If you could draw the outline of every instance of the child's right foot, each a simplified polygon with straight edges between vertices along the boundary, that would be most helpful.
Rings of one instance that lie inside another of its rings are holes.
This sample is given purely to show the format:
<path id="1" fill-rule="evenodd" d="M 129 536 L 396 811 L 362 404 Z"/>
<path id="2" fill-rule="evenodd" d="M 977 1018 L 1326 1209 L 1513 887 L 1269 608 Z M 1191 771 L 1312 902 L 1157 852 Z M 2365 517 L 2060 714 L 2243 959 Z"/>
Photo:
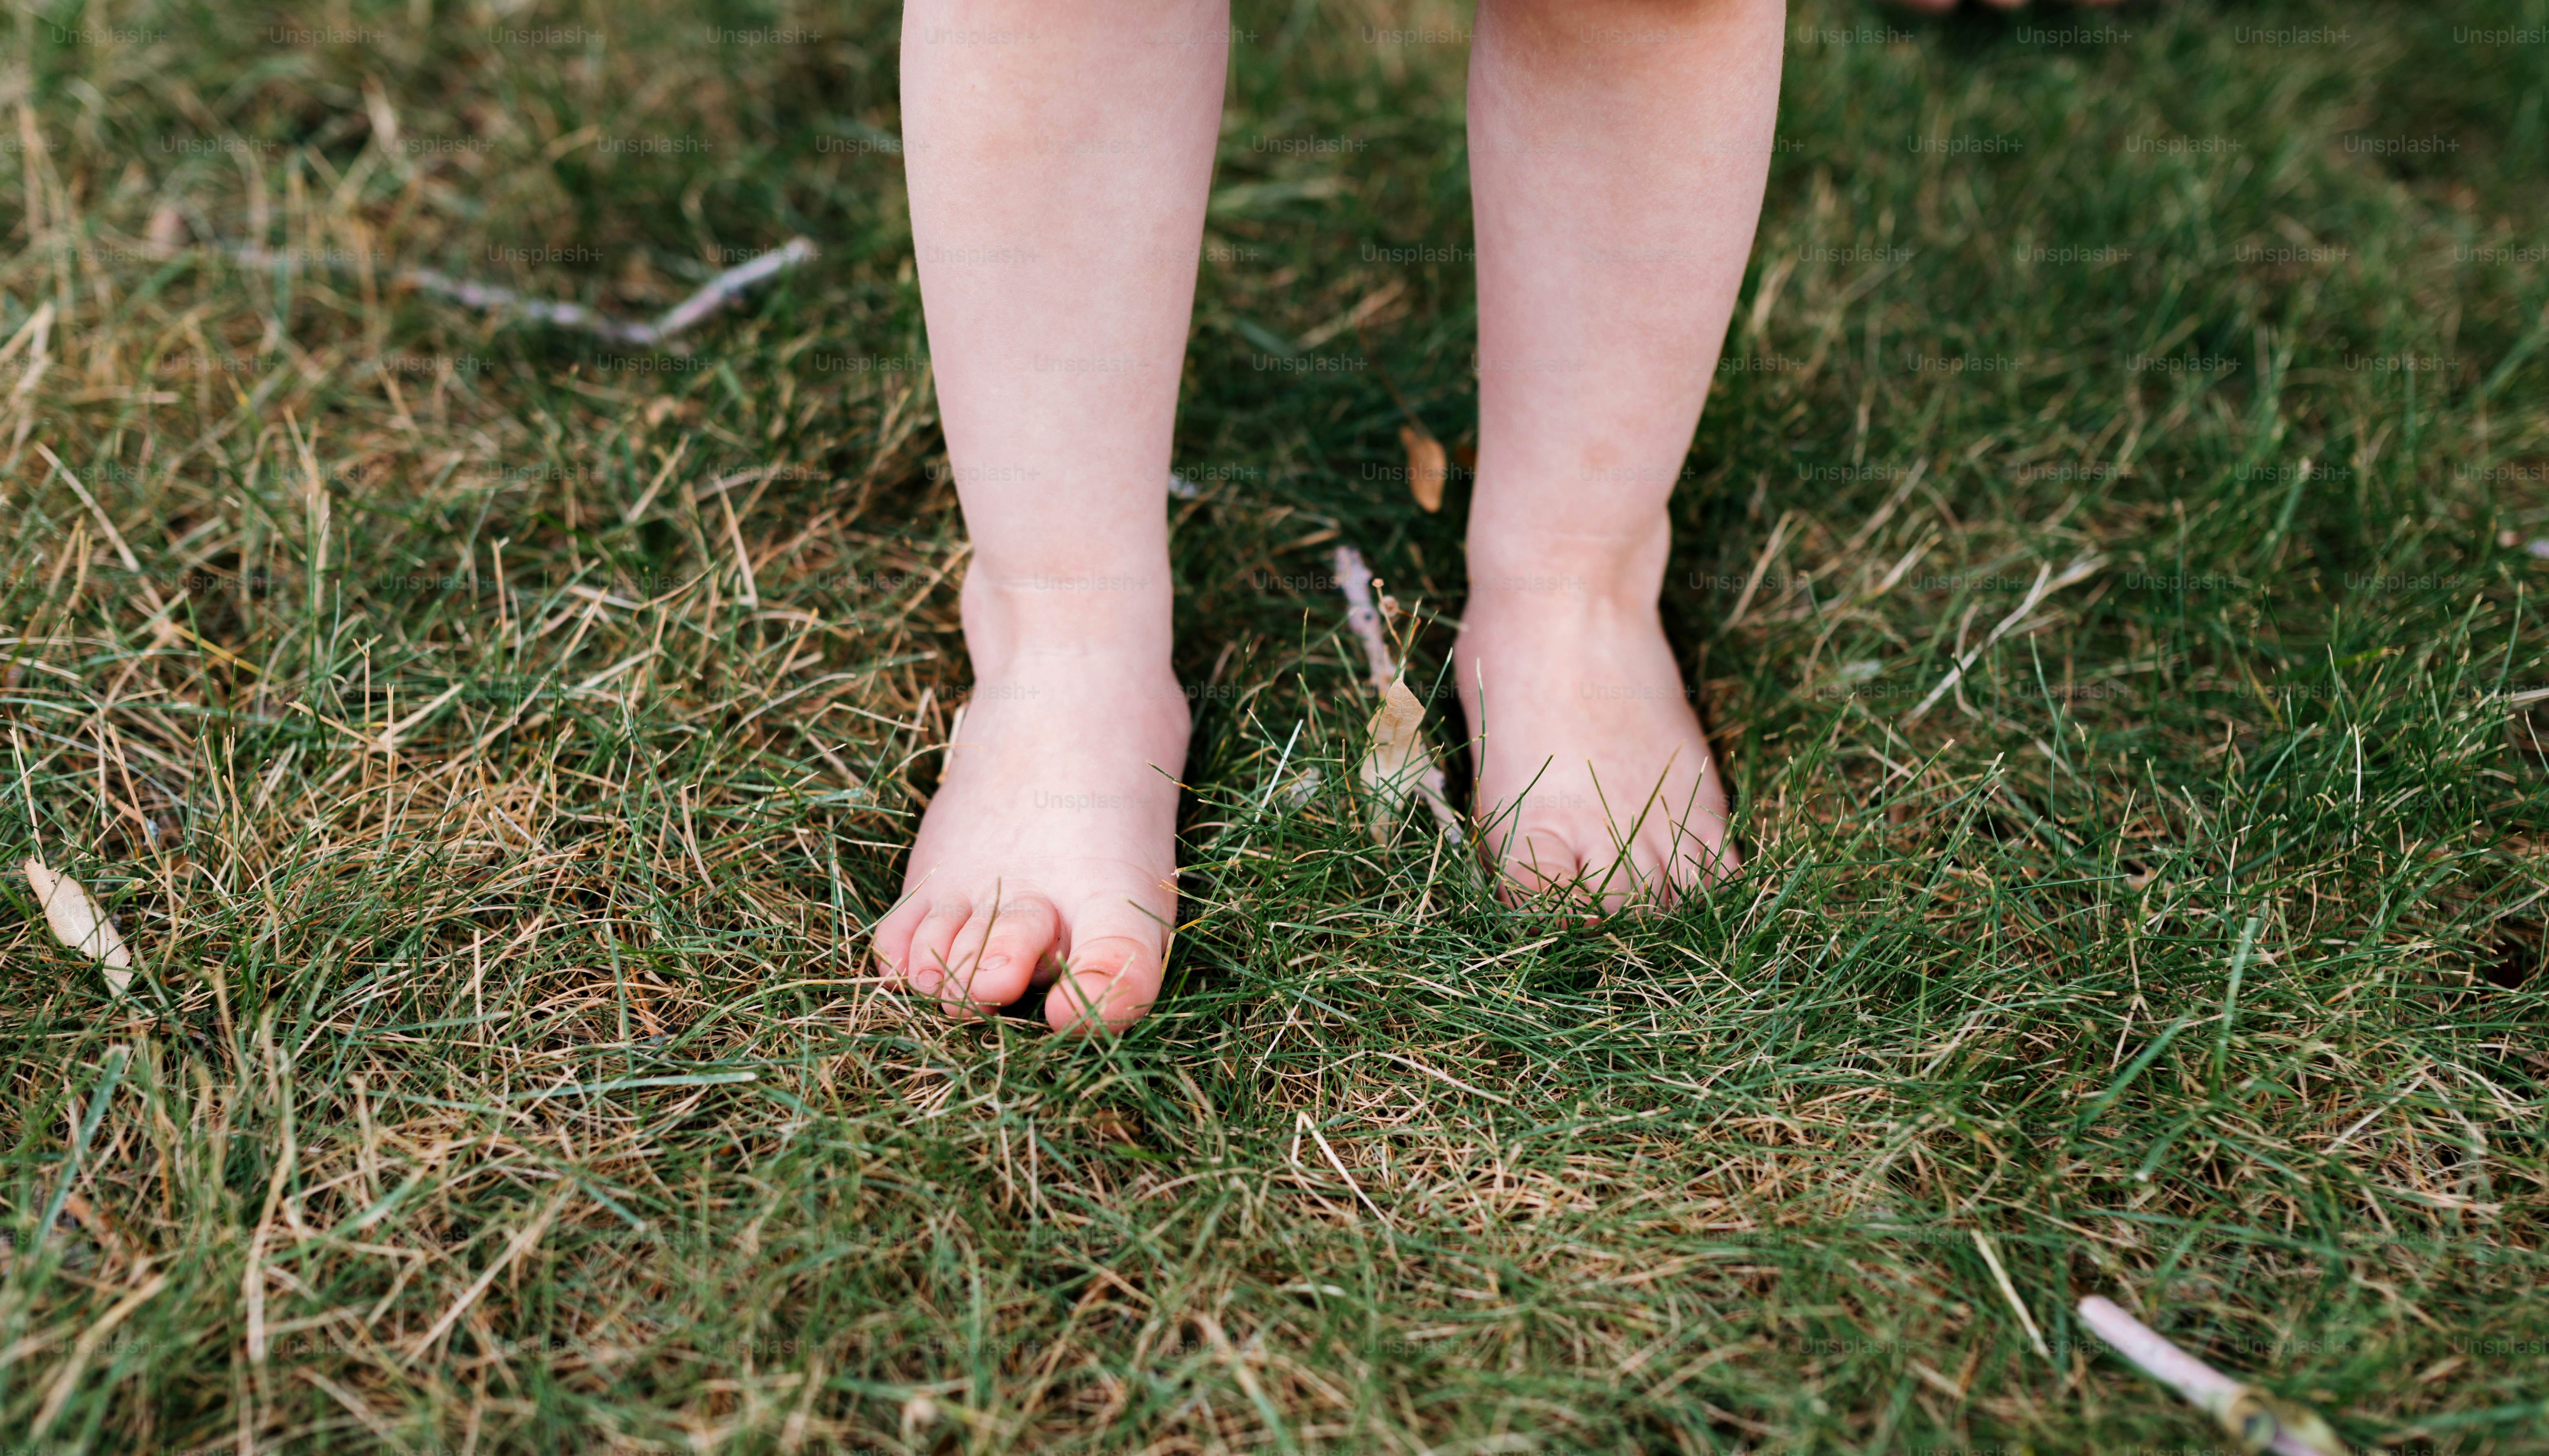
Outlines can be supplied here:
<path id="1" fill-rule="evenodd" d="M 1056 1030 L 1119 1029 L 1139 1018 L 1158 994 L 1168 936 L 1176 911 L 1175 833 L 1179 787 L 1189 724 L 1186 704 L 1169 665 L 1166 592 L 1114 591 L 1103 577 L 1062 578 L 994 587 L 979 566 L 964 590 L 966 632 L 977 680 L 910 856 L 902 900 L 878 926 L 875 944 L 887 972 L 959 1015 L 981 1015 L 1024 997 L 1041 972 L 1061 972 L 1044 1005 Z"/>

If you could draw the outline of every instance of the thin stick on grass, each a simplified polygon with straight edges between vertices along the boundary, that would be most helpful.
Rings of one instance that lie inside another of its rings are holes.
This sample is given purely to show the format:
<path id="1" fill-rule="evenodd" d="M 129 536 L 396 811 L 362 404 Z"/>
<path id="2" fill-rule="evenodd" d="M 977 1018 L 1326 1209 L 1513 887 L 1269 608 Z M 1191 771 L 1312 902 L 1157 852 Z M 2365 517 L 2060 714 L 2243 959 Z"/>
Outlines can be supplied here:
<path id="1" fill-rule="evenodd" d="M 529 321 L 589 333 L 613 341 L 642 347 L 660 346 L 737 299 L 752 286 L 814 257 L 818 249 L 802 236 L 775 249 L 715 275 L 683 302 L 650 323 L 618 320 L 580 304 L 531 298 L 505 287 L 452 276 L 430 268 L 411 267 L 399 269 L 393 281 L 485 312 L 511 314 Z M 253 244 L 229 248 L 232 257 L 249 266 L 270 266 L 290 259 Z"/>
<path id="2" fill-rule="evenodd" d="M 1348 605 L 1347 623 L 1365 648 L 1369 678 L 1376 692 L 1386 693 L 1388 685 L 1400 675 L 1394 652 L 1385 636 L 1372 593 L 1373 575 L 1358 549 L 1351 545 L 1339 545 L 1333 554 L 1336 582 Z"/>
<path id="3" fill-rule="evenodd" d="M 2105 1298 L 2094 1296 L 2082 1299 L 2077 1310 L 2089 1327 L 2144 1373 L 2166 1385 L 2211 1415 L 2251 1450 L 2271 1449 L 2285 1456 L 2333 1456 L 2342 1449 L 2316 1413 L 2281 1401 L 2222 1374 L 2183 1350 Z"/>

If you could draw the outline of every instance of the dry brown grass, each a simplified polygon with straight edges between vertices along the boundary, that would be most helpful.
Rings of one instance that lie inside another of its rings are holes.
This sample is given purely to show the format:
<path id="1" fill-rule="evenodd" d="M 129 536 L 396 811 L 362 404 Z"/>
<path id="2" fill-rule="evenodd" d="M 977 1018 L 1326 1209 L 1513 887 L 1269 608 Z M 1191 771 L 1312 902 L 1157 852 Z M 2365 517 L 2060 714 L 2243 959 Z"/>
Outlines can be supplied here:
<path id="1" fill-rule="evenodd" d="M 1698 451 L 1668 606 L 1741 787 L 1750 872 L 1701 905 L 1585 928 L 1504 909 L 1420 833 L 1374 847 L 1348 787 L 1368 705 L 1321 564 L 1350 539 L 1422 611 L 1420 679 L 1458 603 L 1461 479 L 1438 519 L 1363 471 L 1398 459 L 1402 402 L 1455 447 L 1466 434 L 1464 273 L 1369 266 L 1358 244 L 1458 240 L 1457 55 L 1364 48 L 1370 7 L 1245 15 L 1223 177 L 1180 437 L 1200 497 L 1173 506 L 1196 746 L 1175 993 L 1137 1035 L 1102 1049 L 943 1022 L 879 988 L 861 958 L 966 682 L 952 606 L 965 555 L 943 470 L 892 152 L 891 14 L 764 16 L 827 34 L 802 48 L 704 47 L 680 16 L 330 8 L 259 16 L 81 12 L 92 44 L 17 16 L 0 376 L 13 551 L 1 684 L 15 841 L 107 898 L 142 963 L 129 1001 L 28 920 L 13 932 L 0 1428 L 39 1449 L 1428 1451 L 2205 1447 L 2218 1439 L 2075 1329 L 2071 1301 L 2107 1292 L 2219 1362 L 2326 1408 L 2351 1439 L 2408 1450 L 2541 1450 L 2539 746 L 2505 701 L 2542 672 L 2523 539 L 2543 518 L 2539 267 L 2443 268 L 2453 239 L 2520 236 L 2538 189 L 2478 132 L 2450 176 L 2382 170 L 2328 143 L 2344 129 L 2464 125 L 2399 73 L 2459 62 L 2519 144 L 2520 74 L 2443 47 L 2430 21 L 2345 12 L 2367 37 L 2350 58 L 2240 49 L 2195 14 L 2150 12 L 2129 54 L 2051 53 L 1952 28 L 1906 47 L 1799 47 L 1756 276 Z M 398 266 L 435 266 L 644 315 L 750 249 L 805 233 L 824 252 L 668 354 L 628 355 L 396 288 Z M 2252 140 L 2246 169 L 2121 157 L 2107 140 L 2156 128 Z M 2060 275 L 2011 265 L 2014 236 L 2147 248 L 2147 268 Z M 2037 579 L 2090 552 L 2107 564 L 2019 617 L 1924 719 L 1910 713 Z M 1246 137 L 1279 126 L 1375 139 L 1359 172 L 1251 153 Z M 2030 137 L 2019 161 L 1947 165 L 1889 140 L 1955 124 Z M 2222 255 L 2293 231 L 2353 240 L 2354 263 L 2310 273 Z M 2367 348 L 2465 359 L 2423 396 L 2342 360 Z M 2027 357 L 1984 385 L 1894 367 L 1905 349 Z M 1380 366 L 1329 379 L 1253 368 L 1271 340 Z M 2231 379 L 2123 372 L 2113 357 L 2235 353 Z M 1976 1250 L 1983 1233 L 2050 1342 L 2038 1357 Z M 668 157 L 603 152 L 578 137 L 691 138 Z M 500 42 L 505 27 L 592 29 L 606 45 Z M 1897 264 L 1818 262 L 1813 249 L 1901 247 Z M 362 46 L 275 44 L 271 34 L 367 29 Z"/>

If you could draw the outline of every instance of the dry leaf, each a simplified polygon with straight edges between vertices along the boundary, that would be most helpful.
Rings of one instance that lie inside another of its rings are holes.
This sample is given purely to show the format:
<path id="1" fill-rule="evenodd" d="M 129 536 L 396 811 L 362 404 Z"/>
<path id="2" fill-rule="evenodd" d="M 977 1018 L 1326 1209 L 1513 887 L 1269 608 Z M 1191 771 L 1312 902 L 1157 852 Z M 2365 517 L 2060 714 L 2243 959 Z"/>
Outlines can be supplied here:
<path id="1" fill-rule="evenodd" d="M 1446 449 L 1441 442 L 1416 426 L 1402 426 L 1399 434 L 1408 458 L 1408 478 L 1415 498 L 1421 509 L 1429 513 L 1437 512 L 1441 507 L 1448 470 Z"/>
<path id="2" fill-rule="evenodd" d="M 1423 736 L 1423 706 L 1400 677 L 1389 684 L 1382 705 L 1369 724 L 1370 745 L 1359 769 L 1362 782 L 1371 792 L 1375 806 L 1370 829 L 1375 840 L 1385 840 L 1408 795 L 1420 791 L 1432 761 Z"/>
<path id="3" fill-rule="evenodd" d="M 40 904 L 44 907 L 49 927 L 60 942 L 75 951 L 102 960 L 109 985 L 117 995 L 127 994 L 131 980 L 132 956 L 111 922 L 76 880 L 54 872 L 31 856 L 21 865 Z"/>

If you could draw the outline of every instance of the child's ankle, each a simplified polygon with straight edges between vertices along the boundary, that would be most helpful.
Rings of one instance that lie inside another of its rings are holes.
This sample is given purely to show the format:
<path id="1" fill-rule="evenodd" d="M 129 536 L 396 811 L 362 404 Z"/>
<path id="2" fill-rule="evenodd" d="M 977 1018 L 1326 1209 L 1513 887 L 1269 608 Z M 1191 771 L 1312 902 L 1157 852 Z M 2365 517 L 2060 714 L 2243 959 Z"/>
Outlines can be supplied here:
<path id="1" fill-rule="evenodd" d="M 1614 533 L 1473 526 L 1468 542 L 1467 563 L 1471 602 L 1490 605 L 1507 603 L 1553 611 L 1652 610 L 1658 599 L 1670 544 L 1669 524 L 1659 516 L 1651 525 Z"/>
<path id="2" fill-rule="evenodd" d="M 1164 562 L 1151 567 L 1114 562 L 1075 568 L 1051 563 L 1026 567 L 977 562 L 963 586 L 961 604 L 969 651 L 979 668 L 1026 655 L 1109 656 L 1166 672 L 1170 660 L 1172 603 Z"/>
<path id="3" fill-rule="evenodd" d="M 1468 614 L 1512 611 L 1550 617 L 1612 617 L 1652 615 L 1656 609 L 1661 585 L 1660 560 L 1652 565 L 1622 552 L 1556 550 L 1479 556 L 1473 546 L 1469 561 Z"/>

